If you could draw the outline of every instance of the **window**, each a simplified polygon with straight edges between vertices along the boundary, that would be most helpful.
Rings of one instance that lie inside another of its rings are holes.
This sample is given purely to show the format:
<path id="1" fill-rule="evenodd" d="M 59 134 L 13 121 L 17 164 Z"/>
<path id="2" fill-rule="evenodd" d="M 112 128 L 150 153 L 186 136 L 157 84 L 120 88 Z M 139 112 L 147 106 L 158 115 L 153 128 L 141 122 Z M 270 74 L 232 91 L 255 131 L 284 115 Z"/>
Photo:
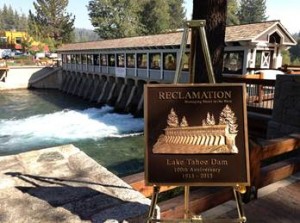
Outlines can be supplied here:
<path id="1" fill-rule="evenodd" d="M 101 54 L 100 59 L 101 66 L 107 66 L 107 55 L 105 54 Z"/>
<path id="2" fill-rule="evenodd" d="M 270 35 L 269 39 L 269 43 L 273 43 L 280 44 L 281 43 L 281 39 L 280 35 L 276 32 L 275 32 L 271 35 Z"/>
<path id="3" fill-rule="evenodd" d="M 108 57 L 108 65 L 114 67 L 115 65 L 115 55 L 113 54 L 109 54 Z"/>
<path id="4" fill-rule="evenodd" d="M 88 54 L 87 57 L 87 64 L 92 65 L 93 63 L 93 55 Z"/>
<path id="5" fill-rule="evenodd" d="M 71 55 L 66 55 L 66 61 L 67 63 L 71 63 Z"/>
<path id="6" fill-rule="evenodd" d="M 149 63 L 150 61 L 150 69 L 160 69 L 161 65 L 161 57 L 160 53 L 153 53 L 149 54 L 150 59 Z"/>
<path id="7" fill-rule="evenodd" d="M 182 57 L 183 63 L 182 71 L 183 70 L 184 71 L 188 71 L 189 69 L 189 59 L 190 53 L 187 53 L 183 54 L 183 59 Z"/>
<path id="8" fill-rule="evenodd" d="M 67 56 L 68 55 L 64 54 L 62 56 L 62 61 L 63 63 L 67 63 Z"/>
<path id="9" fill-rule="evenodd" d="M 86 54 L 82 54 L 81 56 L 82 62 L 82 64 L 87 64 L 87 55 Z"/>
<path id="10" fill-rule="evenodd" d="M 16 37 L 16 44 L 21 44 L 22 42 L 22 37 Z"/>
<path id="11" fill-rule="evenodd" d="M 72 54 L 71 57 L 71 63 L 74 64 L 75 64 L 76 60 L 76 55 Z"/>
<path id="12" fill-rule="evenodd" d="M 80 54 L 76 54 L 76 64 L 81 64 L 81 55 Z"/>
<path id="13" fill-rule="evenodd" d="M 94 65 L 97 65 L 97 67 L 100 63 L 99 54 L 95 54 L 93 55 Z"/>
<path id="14" fill-rule="evenodd" d="M 235 74 L 242 74 L 243 66 L 244 51 L 233 51 L 231 52 L 224 52 L 224 60 L 223 71 L 224 73 Z"/>
<path id="15" fill-rule="evenodd" d="M 124 54 L 117 54 L 117 67 L 124 67 L 125 63 L 124 64 L 125 58 Z"/>
<path id="16" fill-rule="evenodd" d="M 135 68 L 135 54 L 127 54 L 126 57 L 126 66 L 129 68 Z"/>
<path id="17" fill-rule="evenodd" d="M 165 53 L 163 54 L 164 62 L 164 69 L 167 70 L 176 70 L 176 53 Z"/>
<path id="18" fill-rule="evenodd" d="M 145 53 L 139 53 L 141 54 L 137 54 L 137 61 L 138 65 L 137 63 L 138 68 L 142 68 L 146 69 L 147 67 L 147 59 L 148 61 L 147 54 Z"/>

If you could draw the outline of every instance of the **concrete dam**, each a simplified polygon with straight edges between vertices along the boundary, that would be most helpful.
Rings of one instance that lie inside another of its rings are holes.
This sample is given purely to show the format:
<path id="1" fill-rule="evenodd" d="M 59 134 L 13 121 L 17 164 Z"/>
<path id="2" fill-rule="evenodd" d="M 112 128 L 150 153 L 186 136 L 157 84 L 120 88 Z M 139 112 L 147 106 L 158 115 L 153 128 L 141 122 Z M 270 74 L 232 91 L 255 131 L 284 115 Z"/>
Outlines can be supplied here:
<path id="1" fill-rule="evenodd" d="M 75 95 L 89 101 L 94 102 L 101 104 L 107 104 L 114 107 L 117 112 L 133 113 L 136 116 L 143 116 L 143 86 L 147 81 L 141 80 L 128 78 L 116 77 L 111 75 L 94 73 L 94 74 L 79 73 L 73 74 L 75 73 L 67 72 L 63 71 L 61 75 L 61 84 L 59 89 L 64 92 L 68 94 Z"/>

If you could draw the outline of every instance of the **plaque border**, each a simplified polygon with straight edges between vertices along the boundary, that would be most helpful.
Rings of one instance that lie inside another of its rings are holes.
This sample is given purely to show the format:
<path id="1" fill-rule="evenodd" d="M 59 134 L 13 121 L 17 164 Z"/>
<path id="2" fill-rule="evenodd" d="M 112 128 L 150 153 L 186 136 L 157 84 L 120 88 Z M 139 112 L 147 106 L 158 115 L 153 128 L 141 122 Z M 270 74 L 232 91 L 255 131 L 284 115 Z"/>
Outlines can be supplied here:
<path id="1" fill-rule="evenodd" d="M 144 87 L 144 139 L 145 147 L 144 151 L 145 155 L 144 159 L 145 179 L 145 185 L 148 186 L 232 186 L 234 187 L 238 185 L 241 186 L 250 186 L 250 168 L 249 151 L 248 130 L 247 115 L 246 92 L 246 85 L 241 83 L 221 83 L 219 84 L 145 84 Z M 148 126 L 147 121 L 148 123 L 148 100 L 150 100 L 148 93 L 148 88 L 177 88 L 200 87 L 223 87 L 221 86 L 231 87 L 229 86 L 236 87 L 240 87 L 242 92 L 243 97 L 242 98 L 243 116 L 244 130 L 243 128 L 244 136 L 243 134 L 245 146 L 244 154 L 245 152 L 245 166 L 246 180 L 241 182 L 229 182 L 231 181 L 223 182 L 201 182 L 201 180 L 198 182 L 171 182 L 169 183 L 149 181 L 149 169 L 148 144 L 147 140 L 149 135 Z"/>

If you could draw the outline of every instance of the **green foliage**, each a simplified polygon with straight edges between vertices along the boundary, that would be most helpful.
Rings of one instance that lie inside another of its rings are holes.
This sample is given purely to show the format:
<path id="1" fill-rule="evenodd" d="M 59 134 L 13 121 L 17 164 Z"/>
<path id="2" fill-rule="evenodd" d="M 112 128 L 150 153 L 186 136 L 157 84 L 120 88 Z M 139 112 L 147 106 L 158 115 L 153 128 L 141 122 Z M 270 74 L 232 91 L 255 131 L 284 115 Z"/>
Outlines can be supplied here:
<path id="1" fill-rule="evenodd" d="M 66 13 L 66 9 L 68 5 L 69 0 L 36 0 L 33 4 L 35 9 L 35 13 L 29 10 L 30 26 L 30 34 L 35 37 L 35 39 L 42 41 L 51 38 L 55 43 L 55 47 L 59 46 L 60 44 L 65 43 L 71 42 L 73 37 L 74 23 L 75 18 L 72 14 Z"/>
<path id="2" fill-rule="evenodd" d="M 144 34 L 155 34 L 160 33 L 169 29 L 170 25 L 169 20 L 170 22 L 169 5 L 163 0 L 151 0 L 147 2 L 146 2 L 141 13 L 141 21 L 145 28 L 145 30 Z"/>
<path id="3" fill-rule="evenodd" d="M 242 24 L 246 24 L 260 22 L 264 21 L 267 19 L 266 12 L 266 0 L 241 0 L 240 3 L 240 7 L 238 13 L 238 17 L 241 25 Z"/>
<path id="4" fill-rule="evenodd" d="M 182 27 L 182 23 L 185 16 L 185 11 L 183 5 L 183 0 L 90 0 L 87 7 L 88 9 L 92 24 L 95 28 L 95 32 L 97 32 L 101 38 L 105 39 L 126 37 L 158 33 L 176 29 Z"/>
<path id="5" fill-rule="evenodd" d="M 29 35 L 25 35 L 21 43 L 22 48 L 23 52 L 28 52 L 30 49 L 32 45 L 33 40 Z"/>
<path id="6" fill-rule="evenodd" d="M 169 29 L 174 30 L 182 27 L 183 26 L 183 22 L 185 18 L 186 14 L 186 11 L 184 7 L 182 7 L 184 3 L 184 0 L 169 0 L 169 9 L 170 19 L 169 23 L 170 23 Z"/>
<path id="7" fill-rule="evenodd" d="M 56 45 L 56 43 L 54 39 L 49 37 L 45 39 L 44 42 L 48 47 L 50 52 L 54 52 L 56 49 L 55 43 Z"/>
<path id="8" fill-rule="evenodd" d="M 139 5 L 137 0 L 115 0 L 111 1 L 103 0 L 91 0 L 87 6 L 91 20 L 92 25 L 95 27 L 95 32 L 97 32 L 101 38 L 109 39 L 112 38 L 119 38 L 127 36 L 133 36 L 137 34 L 138 26 L 138 19 L 137 14 L 139 9 Z"/>
<path id="9" fill-rule="evenodd" d="M 298 45 L 292 46 L 289 50 L 289 54 L 290 52 L 292 64 L 297 63 L 298 63 L 300 56 L 300 37 L 298 37 L 297 44 Z"/>
<path id="10" fill-rule="evenodd" d="M 20 14 L 15 10 L 13 10 L 11 5 L 7 6 L 8 5 L 4 4 L 2 9 L 0 9 L 0 30 L 10 30 L 27 31 L 28 29 L 28 19 L 26 15 L 24 14 Z"/>
<path id="11" fill-rule="evenodd" d="M 296 66 L 300 66 L 300 58 L 297 58 L 293 60 L 291 64 L 292 65 Z"/>
<path id="12" fill-rule="evenodd" d="M 282 64 L 287 64 L 287 65 L 291 64 L 290 52 L 288 50 L 284 50 L 281 52 L 282 56 Z"/>
<path id="13" fill-rule="evenodd" d="M 239 24 L 238 11 L 238 5 L 237 0 L 228 0 L 227 7 L 227 15 L 226 24 L 229 25 L 237 25 Z"/>

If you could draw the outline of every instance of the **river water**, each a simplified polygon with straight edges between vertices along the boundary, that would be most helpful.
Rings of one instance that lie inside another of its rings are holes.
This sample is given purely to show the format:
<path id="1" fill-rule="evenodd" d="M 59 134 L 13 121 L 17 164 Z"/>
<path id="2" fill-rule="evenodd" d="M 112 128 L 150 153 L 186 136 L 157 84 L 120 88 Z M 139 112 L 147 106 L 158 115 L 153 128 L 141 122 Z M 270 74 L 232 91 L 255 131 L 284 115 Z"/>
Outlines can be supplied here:
<path id="1" fill-rule="evenodd" d="M 112 107 L 104 106 L 86 101 L 78 97 L 66 94 L 56 90 L 12 90 L 8 91 L 0 91 L 0 156 L 9 155 L 31 150 L 51 147 L 66 144 L 72 144 L 80 149 L 101 164 L 117 175 L 122 176 L 141 171 L 143 170 L 144 142 L 143 132 L 144 120 L 141 118 L 135 118 L 129 114 L 122 114 L 114 113 Z"/>

